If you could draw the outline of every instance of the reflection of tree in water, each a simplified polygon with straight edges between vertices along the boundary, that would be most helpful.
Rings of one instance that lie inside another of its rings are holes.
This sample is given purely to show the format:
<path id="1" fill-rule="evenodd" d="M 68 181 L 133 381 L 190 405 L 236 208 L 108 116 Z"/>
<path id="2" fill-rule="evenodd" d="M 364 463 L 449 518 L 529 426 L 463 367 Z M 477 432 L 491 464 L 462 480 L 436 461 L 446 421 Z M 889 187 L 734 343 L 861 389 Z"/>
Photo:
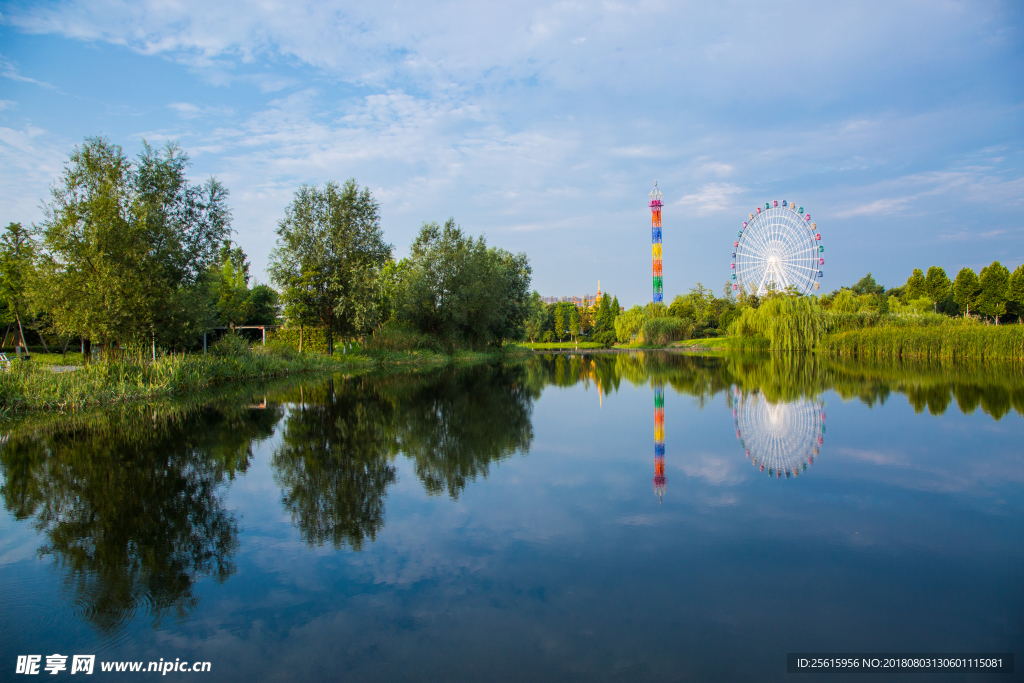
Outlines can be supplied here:
<path id="1" fill-rule="evenodd" d="M 283 502 L 305 541 L 311 545 L 330 543 L 337 547 L 347 544 L 358 550 L 367 538 L 372 541 L 384 523 L 384 494 L 396 477 L 390 458 L 396 451 L 392 427 L 395 410 L 393 403 L 369 380 L 349 380 L 338 382 L 332 381 L 311 391 L 304 388 L 288 397 L 294 402 L 284 421 L 282 440 L 272 456 L 275 480 L 283 491 Z"/>
<path id="2" fill-rule="evenodd" d="M 415 471 L 430 494 L 446 492 L 454 499 L 458 497 L 468 481 L 488 474 L 489 464 L 519 452 L 527 453 L 533 438 L 531 419 L 533 395 L 523 383 L 523 367 L 484 366 L 460 372 L 445 372 L 433 383 L 416 388 L 401 400 L 397 432 L 399 446 L 404 453 L 415 461 Z"/>
<path id="3" fill-rule="evenodd" d="M 761 472 L 778 479 L 798 476 L 813 464 L 824 442 L 825 418 L 824 406 L 820 401 L 803 399 L 786 402 L 769 401 L 759 394 L 741 395 L 737 387 L 735 391 L 736 399 L 733 403 L 733 415 L 737 438 L 751 464 Z"/>
<path id="4" fill-rule="evenodd" d="M 158 624 L 167 614 L 183 619 L 198 603 L 192 586 L 205 575 L 223 582 L 234 570 L 231 557 L 237 545 L 237 519 L 223 507 L 223 486 L 226 480 L 249 465 L 251 440 L 268 435 L 279 415 L 257 414 L 248 419 L 235 410 L 233 430 L 225 427 L 222 414 L 209 409 L 161 416 L 142 407 L 119 413 L 102 414 L 66 430 L 15 432 L 0 451 L 5 506 L 18 519 L 32 519 L 37 530 L 47 538 L 40 555 L 51 556 L 62 570 L 84 617 L 103 633 L 113 636 L 142 606 Z"/>
<path id="5" fill-rule="evenodd" d="M 425 374 L 341 380 L 315 389 L 289 393 L 292 405 L 284 421 L 282 442 L 272 457 L 276 480 L 283 492 L 283 501 L 304 540 L 311 545 L 330 543 L 338 547 L 346 544 L 358 550 L 383 527 L 386 489 L 397 479 L 392 460 L 399 451 L 413 460 L 415 471 L 430 494 L 446 493 L 456 498 L 468 481 L 488 473 L 489 464 L 519 451 L 527 451 L 532 440 L 531 415 L 532 396 L 523 381 L 524 368 L 482 367 Z"/>
<path id="6" fill-rule="evenodd" d="M 997 421 L 1012 410 L 1024 415 L 1024 364 L 1017 362 L 953 362 L 835 358 L 807 353 L 741 353 L 712 357 L 657 351 L 640 351 L 631 353 L 560 355 L 536 356 L 526 364 L 529 384 L 539 393 L 547 385 L 570 386 L 600 377 L 599 388 L 606 393 L 618 389 L 620 379 L 638 386 L 666 383 L 679 393 L 695 397 L 700 405 L 736 385 L 745 393 L 758 393 L 770 401 L 785 402 L 804 398 L 812 400 L 825 391 L 835 391 L 844 399 L 856 399 L 869 406 L 883 404 L 893 393 L 904 393 L 917 413 L 927 410 L 934 415 L 943 415 L 955 399 L 959 411 L 969 414 L 979 409 Z"/>

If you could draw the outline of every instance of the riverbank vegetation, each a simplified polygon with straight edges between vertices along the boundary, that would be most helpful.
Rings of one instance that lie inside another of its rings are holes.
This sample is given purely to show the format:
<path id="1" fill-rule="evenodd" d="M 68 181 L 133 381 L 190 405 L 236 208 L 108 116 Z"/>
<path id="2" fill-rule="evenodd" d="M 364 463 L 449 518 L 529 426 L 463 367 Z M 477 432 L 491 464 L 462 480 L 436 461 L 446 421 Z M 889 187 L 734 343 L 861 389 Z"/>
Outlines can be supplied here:
<path id="1" fill-rule="evenodd" d="M 45 221 L 29 228 L 12 222 L 0 237 L 0 322 L 8 323 L 2 346 L 12 337 L 19 356 L 34 342 L 48 357 L 58 351 L 63 362 L 77 348 L 86 364 L 101 363 L 61 377 L 44 374 L 31 364 L 16 363 L 0 381 L 0 410 L 18 410 L 35 407 L 77 407 L 196 389 L 229 380 L 380 364 L 460 362 L 476 354 L 484 357 L 523 337 L 530 310 L 531 269 L 525 253 L 514 254 L 466 234 L 454 221 L 424 223 L 406 259 L 395 261 L 392 244 L 385 242 L 377 201 L 354 181 L 300 187 L 282 214 L 268 269 L 274 287 L 252 283 L 247 255 L 229 239 L 232 231 L 227 189 L 213 178 L 198 186 L 185 179 L 189 158 L 173 142 L 158 150 L 143 142 L 141 153 L 133 161 L 107 139 L 93 136 L 72 152 L 44 207 Z M 256 327 L 260 349 L 251 349 L 236 333 L 236 328 Z M 208 344 L 222 337 L 209 355 Z"/>
<path id="2" fill-rule="evenodd" d="M 229 382 L 265 380 L 303 373 L 359 375 L 377 371 L 384 367 L 409 370 L 507 360 L 530 352 L 521 347 L 509 346 L 487 351 L 456 350 L 452 353 L 415 349 L 400 351 L 372 346 L 365 347 L 353 346 L 348 354 L 331 357 L 316 353 L 299 353 L 287 345 L 275 344 L 251 346 L 236 336 L 227 336 L 214 345 L 209 354 L 181 354 L 162 356 L 154 362 L 141 353 L 133 357 L 126 354 L 108 362 L 87 364 L 73 372 L 53 373 L 48 367 L 16 362 L 9 372 L 0 372 L 0 417 L 34 410 L 72 412 L 92 407 L 121 404 L 201 392 Z"/>

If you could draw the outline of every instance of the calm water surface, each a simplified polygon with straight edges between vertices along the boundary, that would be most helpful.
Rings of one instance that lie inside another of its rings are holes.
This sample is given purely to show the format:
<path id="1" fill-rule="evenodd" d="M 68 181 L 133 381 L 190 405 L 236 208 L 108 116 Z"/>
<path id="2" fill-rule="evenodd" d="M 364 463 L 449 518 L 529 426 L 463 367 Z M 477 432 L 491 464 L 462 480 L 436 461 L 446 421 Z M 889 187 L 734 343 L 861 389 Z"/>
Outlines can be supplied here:
<path id="1" fill-rule="evenodd" d="M 793 358 L 709 358 L 651 353 L 537 357 L 518 365 L 233 389 L 205 404 L 137 407 L 74 419 L 35 418 L 12 427 L 0 447 L 0 680 L 14 680 L 17 655 L 95 654 L 98 661 L 210 660 L 211 674 L 169 673 L 167 678 L 227 681 L 358 680 L 784 680 L 786 652 L 1024 652 L 1024 380 L 1019 367 L 863 366 Z M 914 674 L 897 680 L 1017 680 L 1017 675 Z M 156 674 L 102 674 L 97 663 L 95 679 L 152 679 Z"/>

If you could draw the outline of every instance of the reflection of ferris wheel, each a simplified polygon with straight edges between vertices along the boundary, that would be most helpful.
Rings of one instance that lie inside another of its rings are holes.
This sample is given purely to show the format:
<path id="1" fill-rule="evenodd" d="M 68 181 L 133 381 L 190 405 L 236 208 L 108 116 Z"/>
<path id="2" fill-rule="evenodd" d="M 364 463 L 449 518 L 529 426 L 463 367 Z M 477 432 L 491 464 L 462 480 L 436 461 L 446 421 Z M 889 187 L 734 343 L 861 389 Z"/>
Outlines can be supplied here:
<path id="1" fill-rule="evenodd" d="M 797 476 L 813 464 L 823 443 L 825 430 L 825 415 L 824 406 L 821 402 L 804 399 L 786 403 L 773 403 L 756 394 L 745 397 L 734 404 L 733 415 L 736 428 L 736 436 L 753 466 L 775 478 Z"/>
<path id="2" fill-rule="evenodd" d="M 792 287 L 802 294 L 808 294 L 819 288 L 819 279 L 823 277 L 824 251 L 816 224 L 811 222 L 811 215 L 804 213 L 804 209 L 784 200 L 780 203 L 776 200 L 756 209 L 743 224 L 734 243 L 732 258 L 732 278 L 734 290 L 743 290 L 749 293 L 763 294 L 770 289 L 783 290 Z"/>

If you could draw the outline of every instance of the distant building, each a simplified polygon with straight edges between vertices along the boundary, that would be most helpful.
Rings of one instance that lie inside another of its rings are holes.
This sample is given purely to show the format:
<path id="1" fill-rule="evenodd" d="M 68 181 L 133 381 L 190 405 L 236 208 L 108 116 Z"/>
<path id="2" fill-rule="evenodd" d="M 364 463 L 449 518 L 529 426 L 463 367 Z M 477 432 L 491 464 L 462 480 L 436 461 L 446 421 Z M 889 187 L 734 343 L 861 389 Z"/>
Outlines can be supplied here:
<path id="1" fill-rule="evenodd" d="M 553 304 L 565 302 L 572 303 L 578 307 L 591 307 L 599 305 L 602 295 L 601 288 L 599 279 L 598 284 L 598 290 L 596 295 L 586 294 L 582 296 L 565 296 L 561 297 L 547 296 L 542 296 L 540 300 L 546 304 Z"/>

